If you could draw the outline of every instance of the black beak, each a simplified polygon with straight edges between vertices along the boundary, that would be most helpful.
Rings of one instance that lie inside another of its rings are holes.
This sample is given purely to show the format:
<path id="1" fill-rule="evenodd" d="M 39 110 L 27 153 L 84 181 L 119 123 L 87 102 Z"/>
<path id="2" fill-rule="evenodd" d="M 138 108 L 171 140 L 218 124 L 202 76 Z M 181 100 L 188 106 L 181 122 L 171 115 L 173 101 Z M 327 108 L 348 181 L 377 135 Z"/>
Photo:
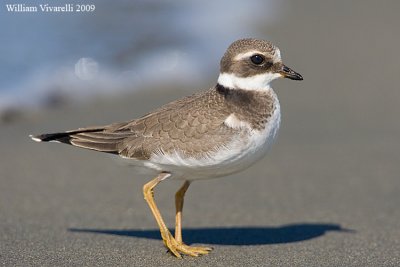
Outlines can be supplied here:
<path id="1" fill-rule="evenodd" d="M 303 80 L 303 77 L 298 73 L 288 67 L 284 65 L 282 65 L 282 69 L 281 69 L 280 73 L 284 78 L 288 78 L 294 80 Z"/>

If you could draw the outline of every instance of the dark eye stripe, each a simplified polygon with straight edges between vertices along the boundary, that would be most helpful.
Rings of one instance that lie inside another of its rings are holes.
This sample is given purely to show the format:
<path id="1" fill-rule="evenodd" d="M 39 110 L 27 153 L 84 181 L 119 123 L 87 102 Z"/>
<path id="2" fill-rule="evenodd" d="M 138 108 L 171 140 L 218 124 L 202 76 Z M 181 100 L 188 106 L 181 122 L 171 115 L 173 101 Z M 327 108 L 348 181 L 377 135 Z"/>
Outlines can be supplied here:
<path id="1" fill-rule="evenodd" d="M 273 63 L 269 61 L 268 60 L 265 64 L 266 67 L 269 68 L 273 66 Z"/>

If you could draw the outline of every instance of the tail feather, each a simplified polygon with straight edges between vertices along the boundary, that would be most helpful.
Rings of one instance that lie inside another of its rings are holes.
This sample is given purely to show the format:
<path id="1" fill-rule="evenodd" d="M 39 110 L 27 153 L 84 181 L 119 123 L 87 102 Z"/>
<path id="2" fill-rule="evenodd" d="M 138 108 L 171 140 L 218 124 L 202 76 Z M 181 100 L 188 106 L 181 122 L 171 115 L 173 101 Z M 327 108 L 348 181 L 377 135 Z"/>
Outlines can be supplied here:
<path id="1" fill-rule="evenodd" d="M 61 132 L 63 133 L 54 133 L 35 135 L 37 136 L 30 135 L 30 138 L 35 141 L 38 142 L 58 142 L 70 144 L 69 142 L 70 138 L 70 134 L 66 132 Z"/>
<path id="2" fill-rule="evenodd" d="M 58 142 L 72 145 L 78 147 L 94 150 L 102 152 L 118 154 L 118 145 L 124 138 L 128 137 L 132 133 L 124 132 L 111 132 L 105 131 L 105 128 L 86 128 L 84 129 L 79 129 L 71 131 L 55 133 L 36 135 L 37 136 L 29 135 L 33 140 L 39 142 Z"/>
<path id="3" fill-rule="evenodd" d="M 117 143 L 98 143 L 92 142 L 76 139 L 72 139 L 71 142 L 71 144 L 77 147 L 99 151 L 109 153 L 118 154 Z"/>
<path id="4" fill-rule="evenodd" d="M 83 129 L 79 129 L 70 131 L 54 133 L 50 133 L 37 135 L 36 136 L 32 135 L 29 136 L 31 139 L 37 142 L 59 142 L 66 143 L 70 144 L 69 141 L 70 140 L 72 135 L 80 133 L 91 132 L 97 132 L 102 131 L 105 129 L 103 128 L 85 128 Z"/>

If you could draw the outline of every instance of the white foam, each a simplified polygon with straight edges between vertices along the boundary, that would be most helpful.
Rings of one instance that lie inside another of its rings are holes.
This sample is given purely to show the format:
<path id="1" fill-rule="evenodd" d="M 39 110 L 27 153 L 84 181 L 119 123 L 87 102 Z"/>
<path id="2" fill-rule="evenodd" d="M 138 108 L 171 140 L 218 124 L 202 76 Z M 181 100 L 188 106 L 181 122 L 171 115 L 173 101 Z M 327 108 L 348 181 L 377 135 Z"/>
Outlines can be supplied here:
<path id="1" fill-rule="evenodd" d="M 234 40 L 245 37 L 260 37 L 260 33 L 248 25 L 272 23 L 280 17 L 279 0 L 260 1 L 256 0 L 243 1 L 232 1 L 226 0 L 213 2 L 201 1 L 180 1 L 178 5 L 167 5 L 161 0 L 137 3 L 126 1 L 107 6 L 107 17 L 100 22 L 92 16 L 66 16 L 61 19 L 56 16 L 37 16 L 33 25 L 30 16 L 0 16 L 0 25 L 15 25 L 20 29 L 16 38 L 14 27 L 6 27 L 1 37 L 8 41 L 3 44 L 4 56 L 0 71 L 5 79 L 0 79 L 0 112 L 10 108 L 29 108 L 40 107 L 49 99 L 65 96 L 69 100 L 80 101 L 103 94 L 112 94 L 144 88 L 158 87 L 177 82 L 193 90 L 210 77 L 218 72 L 220 59 L 228 45 Z M 129 25 L 131 31 L 122 34 L 104 35 L 97 35 L 105 24 L 109 25 L 108 32 L 113 32 L 120 29 L 121 25 Z M 79 31 L 74 27 L 64 28 L 61 33 L 49 38 L 49 34 L 54 32 L 66 24 L 79 25 Z M 108 4 L 104 0 L 96 4 L 96 9 Z M 91 57 L 92 61 L 81 61 L 75 66 L 79 59 Z M 147 46 L 143 41 L 147 40 L 152 35 L 151 45 Z M 228 6 L 230 12 L 220 12 Z M 32 34 L 36 37 L 35 42 L 31 42 Z M 156 5 L 163 8 L 148 8 Z M 164 24 L 169 26 L 159 28 Z M 203 18 L 207 12 L 207 19 Z"/>

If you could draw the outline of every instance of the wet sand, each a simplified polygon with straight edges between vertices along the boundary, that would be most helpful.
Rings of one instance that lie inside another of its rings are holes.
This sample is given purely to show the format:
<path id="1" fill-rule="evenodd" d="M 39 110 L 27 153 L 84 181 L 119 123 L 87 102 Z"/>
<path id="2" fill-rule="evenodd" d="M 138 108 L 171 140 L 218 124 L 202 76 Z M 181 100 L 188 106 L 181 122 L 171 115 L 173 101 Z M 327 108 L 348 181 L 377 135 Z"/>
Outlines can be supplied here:
<path id="1" fill-rule="evenodd" d="M 304 82 L 278 81 L 273 84 L 280 99 L 283 116 L 279 138 L 267 157 L 246 171 L 228 177 L 194 183 L 188 190 L 184 212 L 184 240 L 191 244 L 202 244 L 214 247 L 212 253 L 203 257 L 178 260 L 166 253 L 153 218 L 142 196 L 142 185 L 151 178 L 128 167 L 121 166 L 108 155 L 57 144 L 38 144 L 27 138 L 29 134 L 62 130 L 127 120 L 139 116 L 168 101 L 191 92 L 186 90 L 148 91 L 112 99 L 92 101 L 85 106 L 68 106 L 29 114 L 17 122 L 0 125 L 0 263 L 7 266 L 208 266 L 400 266 L 400 167 L 399 163 L 400 153 L 400 92 L 398 82 L 400 37 L 397 33 L 399 3 L 384 5 L 370 1 L 322 3 L 318 1 L 292 1 L 281 23 L 266 28 L 266 36 L 280 46 L 285 63 L 305 76 Z M 174 216 L 174 192 L 181 185 L 177 182 L 166 182 L 157 187 L 156 198 L 167 222 L 172 228 Z"/>

